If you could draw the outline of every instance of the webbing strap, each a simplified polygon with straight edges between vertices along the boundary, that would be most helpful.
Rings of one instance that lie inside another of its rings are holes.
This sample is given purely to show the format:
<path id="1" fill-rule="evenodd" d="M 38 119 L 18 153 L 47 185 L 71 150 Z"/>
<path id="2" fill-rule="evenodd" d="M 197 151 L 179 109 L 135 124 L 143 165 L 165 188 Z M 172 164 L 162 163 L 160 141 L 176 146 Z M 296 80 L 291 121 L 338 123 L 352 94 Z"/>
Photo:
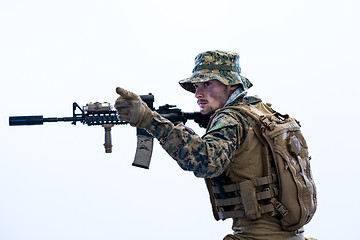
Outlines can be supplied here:
<path id="1" fill-rule="evenodd" d="M 241 210 L 227 211 L 220 211 L 218 212 L 219 218 L 223 220 L 227 218 L 246 218 L 245 211 L 240 209 Z M 273 204 L 268 204 L 260 207 L 261 208 L 260 211 L 261 214 L 270 213 L 272 213 L 276 211 L 276 210 Z"/>
<path id="2" fill-rule="evenodd" d="M 233 211 L 219 212 L 218 211 L 219 218 L 223 220 L 227 219 L 228 218 L 243 218 L 245 217 L 245 213 L 244 210 L 237 210 Z"/>
<path id="3" fill-rule="evenodd" d="M 277 180 L 277 175 L 275 174 L 271 174 L 269 175 L 264 177 L 256 178 L 251 180 L 253 183 L 255 187 L 256 187 L 268 184 L 275 183 Z"/>
<path id="4" fill-rule="evenodd" d="M 279 192 L 278 194 L 278 189 L 274 187 L 275 188 L 268 189 L 265 191 L 256 193 L 256 196 L 257 200 L 271 199 L 272 198 L 278 196 Z"/>
<path id="5" fill-rule="evenodd" d="M 214 199 L 217 206 L 219 207 L 235 205 L 242 204 L 242 198 L 240 197 L 232 197 L 234 198 L 218 199 Z M 270 199 L 274 197 L 278 196 L 278 189 L 276 188 L 271 188 L 273 189 L 268 189 L 262 192 L 260 192 L 256 193 L 256 198 L 259 202 L 259 200 Z"/>
<path id="6" fill-rule="evenodd" d="M 257 187 L 268 184 L 274 183 L 277 181 L 277 177 L 276 174 L 271 174 L 271 175 L 263 177 L 252 179 L 250 180 L 253 184 L 256 188 Z M 234 184 L 224 185 L 223 188 L 224 192 L 226 193 L 240 191 L 240 184 L 238 183 L 232 183 Z M 220 190 L 216 187 L 214 187 L 213 192 L 219 194 L 220 192 Z"/>
<path id="7" fill-rule="evenodd" d="M 232 198 L 220 199 L 215 199 L 216 206 L 221 207 L 227 206 L 236 205 L 242 204 L 242 200 L 241 197 L 236 197 Z"/>
<path id="8" fill-rule="evenodd" d="M 240 205 L 244 202 L 242 202 L 242 198 L 239 196 L 237 197 L 235 197 L 223 199 L 214 199 L 216 206 L 220 207 L 236 205 Z M 258 192 L 256 194 L 256 200 L 260 201 L 261 200 L 267 199 L 271 199 L 277 196 L 278 196 L 278 189 L 276 188 L 273 188 L 269 189 L 264 190 L 266 191 Z"/>

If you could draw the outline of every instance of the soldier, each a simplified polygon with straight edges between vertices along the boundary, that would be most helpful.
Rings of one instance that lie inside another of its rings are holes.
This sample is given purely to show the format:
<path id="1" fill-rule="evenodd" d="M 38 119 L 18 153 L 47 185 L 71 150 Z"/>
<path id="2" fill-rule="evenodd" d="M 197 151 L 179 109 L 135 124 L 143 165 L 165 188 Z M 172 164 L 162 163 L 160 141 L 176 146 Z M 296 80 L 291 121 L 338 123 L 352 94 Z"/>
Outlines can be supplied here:
<path id="1" fill-rule="evenodd" d="M 155 112 L 150 110 L 137 94 L 119 88 L 115 89 L 120 96 L 115 103 L 120 120 L 127 121 L 133 126 L 143 128 L 158 140 L 162 146 L 179 165 L 182 169 L 193 172 L 196 177 L 205 178 L 209 192 L 215 219 L 233 218 L 233 234 L 226 235 L 224 240 L 237 239 L 295 239 L 304 239 L 303 230 L 287 231 L 282 229 L 279 212 L 272 208 L 267 211 L 265 206 L 272 206 L 266 198 L 258 203 L 263 210 L 260 215 L 254 218 L 249 211 L 244 212 L 244 203 L 235 201 L 225 203 L 220 200 L 235 199 L 234 197 L 241 195 L 241 199 L 247 198 L 247 193 L 233 192 L 231 196 L 224 189 L 225 185 L 263 177 L 265 167 L 262 157 L 262 144 L 248 119 L 237 111 L 228 107 L 240 105 L 247 106 L 257 106 L 261 103 L 261 99 L 247 95 L 246 90 L 252 86 L 251 82 L 246 78 L 240 75 L 239 55 L 233 52 L 217 51 L 208 51 L 199 54 L 195 59 L 195 66 L 191 77 L 180 81 L 180 85 L 186 90 L 194 93 L 202 114 L 212 114 L 206 133 L 202 138 L 182 124 L 175 125 Z"/>

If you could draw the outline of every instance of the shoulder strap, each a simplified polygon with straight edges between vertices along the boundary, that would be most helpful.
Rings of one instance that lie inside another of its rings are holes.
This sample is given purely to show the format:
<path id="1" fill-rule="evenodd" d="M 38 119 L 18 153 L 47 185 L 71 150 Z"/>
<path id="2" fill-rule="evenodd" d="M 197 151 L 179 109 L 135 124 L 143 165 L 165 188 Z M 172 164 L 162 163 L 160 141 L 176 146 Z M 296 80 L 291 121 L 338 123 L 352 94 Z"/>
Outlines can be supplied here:
<path id="1" fill-rule="evenodd" d="M 262 112 L 253 106 L 252 105 L 242 106 L 244 105 L 239 105 L 237 106 L 230 106 L 227 108 L 231 108 L 239 112 L 247 119 L 255 134 L 263 146 L 262 149 L 262 155 L 264 170 L 264 176 L 267 176 L 271 174 L 276 172 L 273 166 L 272 161 L 273 158 L 269 148 L 269 145 L 267 141 L 264 137 L 261 131 L 263 131 L 264 125 L 264 120 L 266 123 L 266 118 Z M 273 110 L 268 107 L 269 106 L 262 103 L 258 104 L 263 104 L 267 109 L 270 113 Z"/>

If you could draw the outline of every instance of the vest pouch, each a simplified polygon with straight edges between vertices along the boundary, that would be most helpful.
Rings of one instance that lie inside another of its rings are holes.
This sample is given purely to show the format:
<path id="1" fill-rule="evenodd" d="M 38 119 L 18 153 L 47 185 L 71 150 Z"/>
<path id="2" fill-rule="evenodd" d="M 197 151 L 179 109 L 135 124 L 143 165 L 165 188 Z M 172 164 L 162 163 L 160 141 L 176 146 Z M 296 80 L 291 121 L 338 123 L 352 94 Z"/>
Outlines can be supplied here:
<path id="1" fill-rule="evenodd" d="M 260 218 L 261 216 L 260 206 L 259 205 L 256 196 L 256 190 L 254 185 L 252 181 L 249 180 L 247 181 L 242 182 L 239 184 L 240 188 L 241 196 L 245 214 L 246 218 L 250 220 L 255 220 Z"/>

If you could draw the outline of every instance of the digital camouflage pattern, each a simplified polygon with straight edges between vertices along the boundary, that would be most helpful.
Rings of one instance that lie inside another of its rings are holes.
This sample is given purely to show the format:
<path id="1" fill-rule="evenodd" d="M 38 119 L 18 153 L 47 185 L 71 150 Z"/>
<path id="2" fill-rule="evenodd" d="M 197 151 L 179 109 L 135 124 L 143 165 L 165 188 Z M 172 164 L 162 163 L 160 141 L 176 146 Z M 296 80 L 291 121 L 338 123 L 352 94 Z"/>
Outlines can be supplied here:
<path id="1" fill-rule="evenodd" d="M 194 83 L 203 82 L 215 79 L 221 82 L 226 85 L 233 85 L 240 84 L 243 86 L 243 90 L 246 90 L 252 86 L 252 83 L 246 78 L 240 75 L 241 71 L 239 64 L 239 56 L 236 52 L 222 51 L 209 51 L 201 53 L 195 57 L 195 66 L 192 72 L 192 77 L 179 81 L 180 85 L 185 89 L 191 92 L 195 93 Z"/>
<path id="2" fill-rule="evenodd" d="M 263 176 L 262 144 L 257 137 L 253 128 L 242 114 L 233 108 L 220 108 L 213 114 L 205 135 L 201 137 L 182 124 L 174 124 L 153 111 L 152 118 L 144 129 L 158 139 L 161 145 L 182 169 L 193 172 L 196 177 L 211 179 L 225 179 L 233 183 L 261 177 Z M 213 80 L 217 80 L 226 85 L 241 85 L 229 98 L 225 106 L 252 105 L 259 105 L 260 99 L 255 97 L 247 97 L 245 91 L 252 86 L 251 82 L 240 74 L 239 55 L 233 52 L 213 51 L 208 51 L 199 54 L 195 59 L 195 67 L 190 78 L 179 81 L 180 85 L 186 90 L 195 93 L 194 83 L 199 83 Z M 303 234 L 296 236 L 294 232 L 284 231 L 278 218 L 265 214 L 255 221 L 241 217 L 233 218 L 233 226 L 234 234 L 228 235 L 223 239 L 267 239 L 276 240 L 280 239 L 297 240 L 304 239 Z M 241 207 L 239 204 L 234 207 Z"/>
<path id="3" fill-rule="evenodd" d="M 149 133 L 159 140 L 161 145 L 173 159 L 175 159 L 181 168 L 188 171 L 192 171 L 197 177 L 206 178 L 214 178 L 226 173 L 236 160 L 235 154 L 243 147 L 247 148 L 249 141 L 257 136 L 252 132 L 250 123 L 234 109 L 226 109 L 222 108 L 215 113 L 206 133 L 203 137 L 201 137 L 188 130 L 183 124 L 174 124 L 154 112 L 153 118 L 145 128 Z M 302 233 L 296 236 L 293 232 L 281 230 L 280 220 L 269 215 L 263 215 L 261 218 L 256 220 L 256 225 L 253 220 L 249 220 L 242 218 L 233 218 L 233 224 L 232 228 L 235 234 L 226 235 L 225 240 L 236 239 L 266 239 L 273 240 L 277 239 L 298 240 L 303 240 L 304 237 Z M 232 106 L 257 104 L 262 101 L 258 98 L 242 94 L 227 106 Z M 260 176 L 262 176 L 262 165 L 259 166 Z M 249 180 L 253 177 L 249 175 Z"/>
<path id="4" fill-rule="evenodd" d="M 182 124 L 175 125 L 155 112 L 153 114 L 153 118 L 145 128 L 149 133 L 159 140 L 161 145 L 173 159 L 175 159 L 181 168 L 188 171 L 193 171 L 196 177 L 207 178 L 212 178 L 220 175 L 233 158 L 236 151 L 246 136 L 249 128 L 249 123 L 243 118 L 239 121 L 238 114 L 229 109 L 219 113 L 213 120 L 206 134 L 202 137 L 195 134 Z M 237 100 L 232 104 L 237 104 L 237 102 L 242 101 L 249 103 L 254 98 L 242 98 Z"/>

